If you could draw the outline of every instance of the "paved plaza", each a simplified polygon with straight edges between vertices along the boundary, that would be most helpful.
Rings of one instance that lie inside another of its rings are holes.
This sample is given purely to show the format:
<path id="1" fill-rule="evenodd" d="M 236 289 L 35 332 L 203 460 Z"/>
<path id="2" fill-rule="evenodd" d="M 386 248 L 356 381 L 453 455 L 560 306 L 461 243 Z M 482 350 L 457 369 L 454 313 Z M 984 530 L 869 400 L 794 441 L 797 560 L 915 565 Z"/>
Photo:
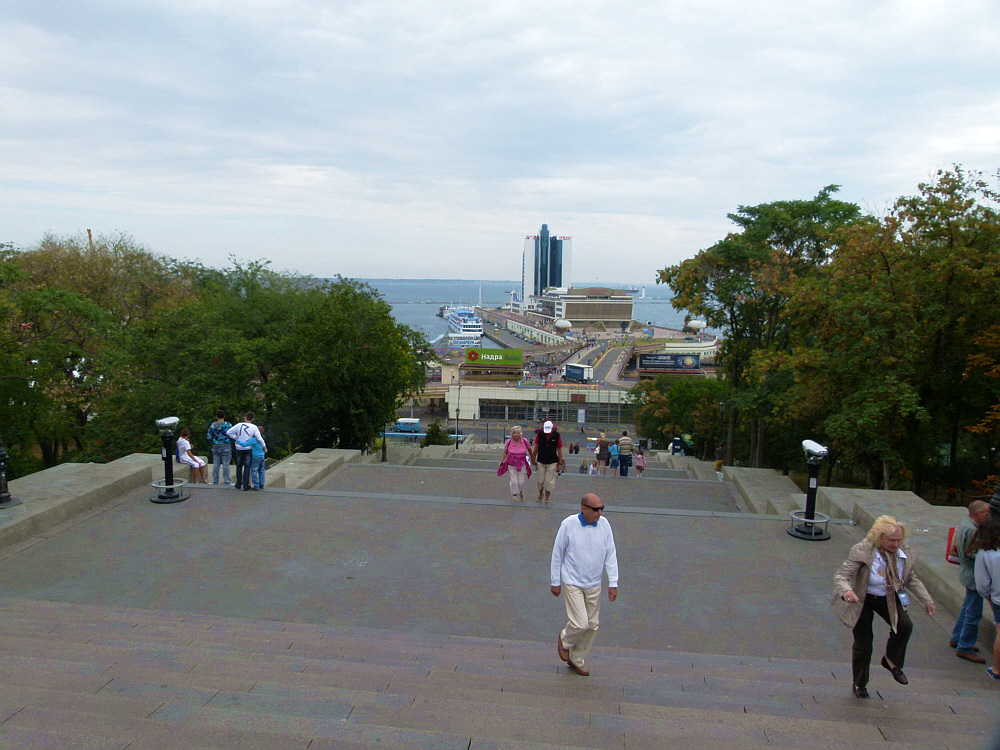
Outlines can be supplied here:
<path id="1" fill-rule="evenodd" d="M 833 523 L 829 542 L 807 542 L 788 536 L 786 519 L 744 513 L 732 485 L 659 467 L 642 478 L 561 476 L 552 503 L 512 502 L 493 455 L 472 457 L 422 458 L 409 467 L 354 461 L 310 490 L 268 488 L 260 492 L 196 485 L 182 504 L 151 504 L 149 488 L 126 492 L 0 552 L 0 748 L 98 748 L 102 750 L 412 748 L 448 750 L 624 750 L 696 747 L 700 750 L 803 747 L 836 749 L 982 748 L 993 726 L 998 694 L 979 667 L 957 660 L 947 644 L 952 615 L 916 612 L 906 668 L 912 684 L 903 688 L 873 665 L 871 702 L 850 696 L 850 634 L 828 611 L 833 572 L 863 532 L 847 523 Z M 576 676 L 557 658 L 553 642 L 565 619 L 562 602 L 549 594 L 548 562 L 556 529 L 588 490 L 601 495 L 615 533 L 621 575 L 618 601 L 604 604 L 590 678 Z"/>
<path id="2" fill-rule="evenodd" d="M 552 541 L 562 517 L 578 511 L 579 496 L 593 490 L 603 498 L 616 538 L 621 572 L 620 599 L 604 607 L 599 644 L 633 648 L 800 658 L 849 661 L 850 633 L 831 616 L 828 605 L 833 573 L 861 532 L 847 525 L 834 525 L 830 542 L 806 542 L 787 536 L 785 521 L 738 513 L 727 484 L 717 482 L 561 476 L 552 505 L 509 502 L 505 479 L 488 470 L 358 464 L 346 467 L 334 480 L 315 490 L 246 492 L 198 485 L 184 504 L 160 505 L 147 502 L 148 491 L 134 491 L 113 507 L 75 523 L 6 558 L 0 568 L 0 595 L 4 596 L 436 633 L 547 641 L 562 622 L 561 604 L 549 594 L 548 572 Z M 948 614 L 932 619 L 917 611 L 909 661 L 915 666 L 953 666 L 954 657 L 947 645 Z"/>

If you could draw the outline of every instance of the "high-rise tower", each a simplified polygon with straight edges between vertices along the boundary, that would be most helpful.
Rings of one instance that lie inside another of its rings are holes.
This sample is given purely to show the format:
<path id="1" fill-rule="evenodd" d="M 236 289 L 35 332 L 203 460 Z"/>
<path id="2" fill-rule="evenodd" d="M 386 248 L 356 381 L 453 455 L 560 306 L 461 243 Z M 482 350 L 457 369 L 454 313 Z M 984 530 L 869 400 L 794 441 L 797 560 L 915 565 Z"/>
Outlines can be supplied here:
<path id="1" fill-rule="evenodd" d="M 521 300 L 522 306 L 530 306 L 530 297 L 542 295 L 546 289 L 557 287 L 568 287 L 570 283 L 570 267 L 572 238 L 563 236 L 556 237 L 550 236 L 547 224 L 543 224 L 538 235 L 528 235 L 525 240 L 522 273 L 522 291 Z"/>

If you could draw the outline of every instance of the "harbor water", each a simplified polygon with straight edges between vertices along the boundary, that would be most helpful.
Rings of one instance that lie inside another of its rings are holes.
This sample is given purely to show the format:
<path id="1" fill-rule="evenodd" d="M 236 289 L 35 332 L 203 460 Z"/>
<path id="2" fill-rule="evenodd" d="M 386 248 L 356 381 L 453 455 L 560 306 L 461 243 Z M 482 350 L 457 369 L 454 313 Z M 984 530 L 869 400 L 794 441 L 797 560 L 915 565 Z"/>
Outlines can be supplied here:
<path id="1" fill-rule="evenodd" d="M 520 281 L 492 281 L 429 279 L 357 279 L 379 291 L 390 306 L 397 322 L 420 331 L 431 341 L 448 332 L 448 323 L 436 314 L 442 305 L 457 305 L 499 307 L 510 301 L 510 290 L 520 289 Z M 633 296 L 633 319 L 645 323 L 650 321 L 655 325 L 678 329 L 682 327 L 684 316 L 682 311 L 675 310 L 670 303 L 671 296 L 669 288 L 652 284 L 635 284 L 631 286 L 639 290 Z M 599 283 L 587 284 L 580 283 L 578 287 L 599 286 Z M 485 337 L 482 346 L 493 346 Z"/>

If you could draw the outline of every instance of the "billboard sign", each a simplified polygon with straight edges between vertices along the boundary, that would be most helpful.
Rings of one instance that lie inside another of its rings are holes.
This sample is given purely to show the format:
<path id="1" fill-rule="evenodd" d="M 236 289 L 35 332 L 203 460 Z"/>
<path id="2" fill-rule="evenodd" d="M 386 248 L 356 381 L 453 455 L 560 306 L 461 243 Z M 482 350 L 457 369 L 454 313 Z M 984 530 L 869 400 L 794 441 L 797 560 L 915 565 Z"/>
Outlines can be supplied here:
<path id="1" fill-rule="evenodd" d="M 649 354 L 639 353 L 639 372 L 694 371 L 700 369 L 700 354 L 671 354 L 661 353 Z"/>
<path id="2" fill-rule="evenodd" d="M 465 365 L 487 366 L 491 365 L 523 367 L 523 349 L 497 349 L 467 348 L 466 352 Z"/>

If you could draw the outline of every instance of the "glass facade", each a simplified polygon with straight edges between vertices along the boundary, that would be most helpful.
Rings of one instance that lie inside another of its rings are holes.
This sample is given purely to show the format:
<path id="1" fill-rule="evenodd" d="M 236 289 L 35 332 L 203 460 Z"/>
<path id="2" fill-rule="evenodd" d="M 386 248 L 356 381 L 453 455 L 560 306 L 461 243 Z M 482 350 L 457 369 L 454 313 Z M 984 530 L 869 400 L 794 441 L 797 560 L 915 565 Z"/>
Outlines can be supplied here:
<path id="1" fill-rule="evenodd" d="M 538 235 L 526 235 L 522 270 L 522 303 L 526 303 L 529 297 L 541 295 L 547 288 L 569 286 L 569 264 L 572 241 L 571 237 L 555 237 L 550 234 L 547 224 L 543 224 Z M 529 288 L 524 288 L 528 278 L 529 262 L 531 269 L 531 284 Z"/>
<path id="2" fill-rule="evenodd" d="M 593 401 L 577 400 L 573 397 L 585 395 L 571 389 L 550 388 L 538 390 L 533 398 L 527 398 L 516 401 L 483 398 L 479 399 L 479 417 L 483 419 L 531 424 L 549 419 L 564 427 L 579 424 L 580 410 L 583 410 L 583 422 L 592 425 L 615 425 L 632 424 L 635 406 L 618 400 L 611 400 L 607 390 L 598 390 L 592 394 Z"/>

